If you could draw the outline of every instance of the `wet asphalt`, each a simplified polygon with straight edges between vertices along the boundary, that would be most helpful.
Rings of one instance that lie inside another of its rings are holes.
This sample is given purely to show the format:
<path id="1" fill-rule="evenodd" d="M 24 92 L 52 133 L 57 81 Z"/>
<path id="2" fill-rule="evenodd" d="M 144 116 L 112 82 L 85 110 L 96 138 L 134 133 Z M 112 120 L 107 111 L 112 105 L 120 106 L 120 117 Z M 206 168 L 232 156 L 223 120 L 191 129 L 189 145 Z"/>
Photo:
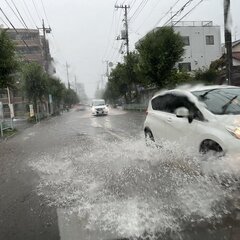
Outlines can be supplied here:
<path id="1" fill-rule="evenodd" d="M 29 166 L 29 163 L 35 159 L 40 159 L 42 155 L 59 153 L 64 148 L 79 145 L 86 150 L 92 144 L 102 140 L 107 143 L 120 142 L 127 138 L 132 138 L 141 139 L 143 135 L 142 131 L 145 114 L 142 112 L 125 112 L 121 110 L 112 109 L 108 116 L 92 117 L 89 110 L 76 112 L 78 111 L 73 110 L 60 116 L 45 120 L 40 123 L 21 130 L 12 138 L 0 143 L 0 240 L 55 240 L 100 239 L 90 232 L 78 235 L 79 228 L 75 226 L 67 228 L 61 213 L 61 208 L 49 203 L 43 194 L 39 194 L 38 189 L 41 176 Z M 198 226 L 187 227 L 179 233 L 167 233 L 159 239 L 219 239 L 240 240 L 240 214 L 237 212 L 233 212 L 222 222 L 217 223 L 212 226 L 201 222 Z M 106 239 L 119 239 L 119 236 L 106 236 Z M 76 224 L 76 221 L 70 219 L 70 226 L 72 221 Z M 71 234 L 67 233 L 71 228 Z"/>
<path id="2" fill-rule="evenodd" d="M 20 131 L 14 137 L 0 143 L 0 240 L 54 240 L 60 239 L 56 209 L 55 207 L 50 207 L 43 197 L 37 195 L 36 190 L 39 180 L 39 175 L 28 166 L 29 160 L 33 156 L 41 156 L 42 153 L 49 153 L 57 151 L 62 148 L 71 145 L 76 139 L 81 138 L 83 144 L 89 144 L 92 138 L 104 135 L 104 138 L 113 141 L 127 135 L 134 135 L 141 130 L 144 117 L 144 113 L 130 113 L 126 114 L 121 111 L 113 110 L 109 116 L 92 117 L 89 111 L 85 111 L 77 112 L 73 110 L 72 111 L 51 119 L 42 121 L 41 123 L 31 126 L 29 125 L 27 129 L 23 126 L 20 127 Z M 88 141 L 84 140 L 88 134 Z"/>

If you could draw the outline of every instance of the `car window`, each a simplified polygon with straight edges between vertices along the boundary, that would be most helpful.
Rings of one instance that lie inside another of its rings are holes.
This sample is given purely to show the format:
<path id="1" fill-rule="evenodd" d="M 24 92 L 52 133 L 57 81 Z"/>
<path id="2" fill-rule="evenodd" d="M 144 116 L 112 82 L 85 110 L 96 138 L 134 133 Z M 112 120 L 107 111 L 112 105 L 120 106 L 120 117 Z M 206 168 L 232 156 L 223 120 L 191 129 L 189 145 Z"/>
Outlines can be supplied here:
<path id="1" fill-rule="evenodd" d="M 202 114 L 195 104 L 190 101 L 187 96 L 181 96 L 173 94 L 165 94 L 167 95 L 159 96 L 157 97 L 152 100 L 152 106 L 153 110 L 156 110 L 170 113 L 175 114 L 176 109 L 182 107 L 184 107 L 188 109 L 190 113 L 196 120 L 201 120 L 201 122 L 204 118 Z"/>
<path id="2" fill-rule="evenodd" d="M 156 110 L 166 112 L 170 112 L 172 111 L 171 106 L 171 104 L 170 104 L 173 100 L 173 95 L 171 94 L 164 94 L 166 95 L 159 96 L 153 99 L 152 102 L 152 106 L 153 110 Z"/>
<path id="3" fill-rule="evenodd" d="M 187 96 L 179 96 L 175 95 L 174 97 L 174 101 L 172 101 L 172 113 L 175 113 L 176 109 L 182 107 L 188 108 L 190 115 L 192 115 L 194 119 L 202 121 L 204 120 L 204 118 L 201 112 L 193 102 L 191 102 Z"/>

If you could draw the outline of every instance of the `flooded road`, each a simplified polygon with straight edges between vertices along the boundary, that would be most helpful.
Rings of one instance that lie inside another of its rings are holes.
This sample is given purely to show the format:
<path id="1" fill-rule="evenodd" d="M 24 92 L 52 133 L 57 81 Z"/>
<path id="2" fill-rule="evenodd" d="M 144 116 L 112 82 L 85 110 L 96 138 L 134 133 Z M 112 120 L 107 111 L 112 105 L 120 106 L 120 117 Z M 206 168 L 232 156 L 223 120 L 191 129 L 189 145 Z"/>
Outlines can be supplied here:
<path id="1" fill-rule="evenodd" d="M 167 144 L 160 149 L 154 146 L 146 147 L 143 137 L 142 126 L 145 117 L 143 113 L 127 112 L 112 109 L 109 116 L 94 117 L 87 111 L 67 113 L 60 117 L 49 120 L 28 129 L 9 141 L 0 145 L 2 167 L 0 189 L 2 193 L 1 199 L 0 216 L 1 223 L 0 234 L 0 239 L 55 239 L 68 240 L 91 239 L 216 239 L 227 239 L 236 240 L 240 238 L 239 184 L 237 180 L 240 173 L 240 159 L 231 159 L 213 160 L 204 162 L 198 155 L 194 156 L 173 144 Z"/>

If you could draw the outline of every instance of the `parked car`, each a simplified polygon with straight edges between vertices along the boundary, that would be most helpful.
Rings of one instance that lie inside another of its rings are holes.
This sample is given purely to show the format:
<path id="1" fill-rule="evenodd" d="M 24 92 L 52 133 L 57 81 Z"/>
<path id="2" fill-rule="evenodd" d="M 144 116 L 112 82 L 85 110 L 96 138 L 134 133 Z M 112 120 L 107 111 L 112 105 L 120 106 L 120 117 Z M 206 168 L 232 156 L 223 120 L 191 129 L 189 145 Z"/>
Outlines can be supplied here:
<path id="1" fill-rule="evenodd" d="M 96 116 L 99 115 L 107 115 L 109 111 L 108 104 L 107 106 L 104 99 L 95 99 L 93 100 L 92 101 L 92 114 Z"/>
<path id="2" fill-rule="evenodd" d="M 211 152 L 216 153 L 236 155 L 240 155 L 240 88 L 232 86 L 205 86 L 186 89 L 176 89 L 162 92 L 154 96 L 150 101 L 147 111 L 147 115 L 144 126 L 145 137 L 160 144 L 163 141 L 176 142 L 185 148 L 190 147 L 194 152 L 207 153 Z"/>

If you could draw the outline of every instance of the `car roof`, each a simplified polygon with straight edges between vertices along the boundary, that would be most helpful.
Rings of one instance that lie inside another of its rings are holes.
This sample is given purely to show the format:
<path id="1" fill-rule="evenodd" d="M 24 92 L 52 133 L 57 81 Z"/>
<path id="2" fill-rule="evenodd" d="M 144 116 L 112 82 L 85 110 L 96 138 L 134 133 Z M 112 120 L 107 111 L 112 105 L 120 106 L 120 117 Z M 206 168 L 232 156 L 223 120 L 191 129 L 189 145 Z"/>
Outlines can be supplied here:
<path id="1" fill-rule="evenodd" d="M 221 89 L 232 88 L 236 88 L 240 89 L 240 87 L 227 85 L 207 85 L 209 86 L 203 85 L 198 85 L 194 86 L 188 85 L 183 85 L 185 86 L 181 86 L 181 87 L 169 90 L 164 90 L 157 93 L 153 96 L 153 98 L 169 93 L 177 93 L 181 94 L 182 93 L 187 94 L 191 94 L 192 92 L 199 91 L 207 91 L 213 89 Z"/>

